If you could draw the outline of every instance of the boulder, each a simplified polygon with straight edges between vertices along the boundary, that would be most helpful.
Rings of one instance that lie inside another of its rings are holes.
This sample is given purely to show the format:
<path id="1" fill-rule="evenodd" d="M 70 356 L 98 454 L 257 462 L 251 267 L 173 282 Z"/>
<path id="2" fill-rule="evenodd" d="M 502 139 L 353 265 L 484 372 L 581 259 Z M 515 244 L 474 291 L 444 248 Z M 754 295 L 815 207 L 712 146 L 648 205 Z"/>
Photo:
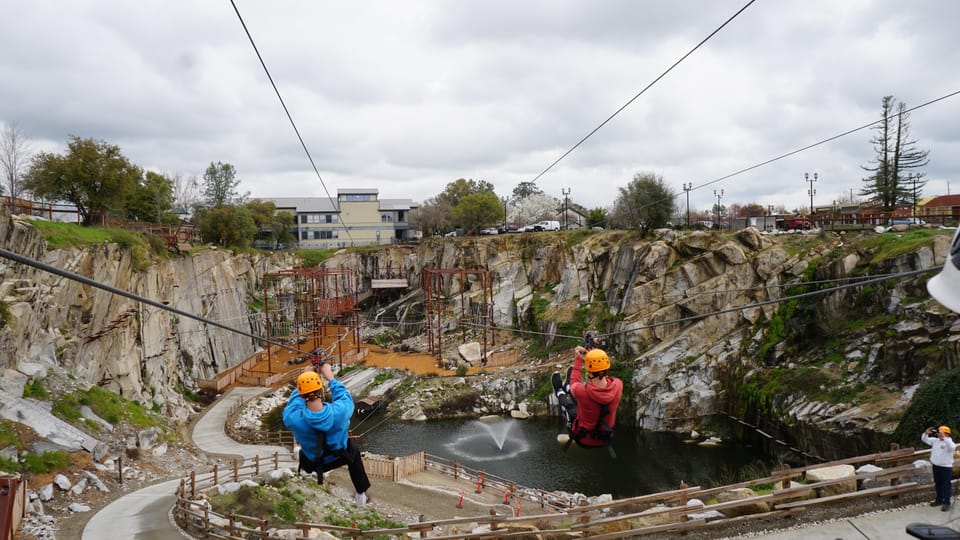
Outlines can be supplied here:
<path id="1" fill-rule="evenodd" d="M 106 485 L 93 473 L 89 471 L 83 471 L 84 476 L 86 477 L 89 483 L 95 487 L 100 491 L 105 493 L 110 491 L 109 490 Z"/>
<path id="2" fill-rule="evenodd" d="M 481 345 L 477 342 L 464 343 L 458 347 L 458 352 L 461 358 L 470 365 L 475 365 L 482 360 Z"/>
<path id="3" fill-rule="evenodd" d="M 156 443 L 158 436 L 158 429 L 152 426 L 152 427 L 142 430 L 137 433 L 137 446 L 144 450 L 152 449 Z"/>
<path id="4" fill-rule="evenodd" d="M 72 483 L 70 481 L 65 475 L 61 474 L 57 474 L 54 478 L 53 483 L 60 489 L 64 491 L 68 490 L 72 487 Z"/>
<path id="5" fill-rule="evenodd" d="M 848 481 L 836 483 L 816 489 L 817 497 L 825 497 L 845 493 L 853 492 L 857 490 L 857 482 L 855 476 L 855 468 L 851 465 L 836 465 L 807 470 L 805 477 L 808 484 L 849 478 Z"/>
<path id="6" fill-rule="evenodd" d="M 89 512 L 91 509 L 91 507 L 77 502 L 73 502 L 68 505 L 69 511 L 76 513 Z"/>
<path id="7" fill-rule="evenodd" d="M 41 487 L 39 493 L 40 500 L 45 502 L 52 500 L 54 492 L 52 482 Z"/>
<path id="8" fill-rule="evenodd" d="M 735 517 L 743 515 L 762 513 L 770 511 L 769 506 L 766 502 L 761 501 L 753 503 L 745 503 L 742 505 L 723 510 L 723 514 L 728 517 Z M 719 493 L 716 500 L 720 503 L 736 501 L 741 501 L 757 497 L 757 494 L 747 488 L 736 488 L 731 490 Z"/>

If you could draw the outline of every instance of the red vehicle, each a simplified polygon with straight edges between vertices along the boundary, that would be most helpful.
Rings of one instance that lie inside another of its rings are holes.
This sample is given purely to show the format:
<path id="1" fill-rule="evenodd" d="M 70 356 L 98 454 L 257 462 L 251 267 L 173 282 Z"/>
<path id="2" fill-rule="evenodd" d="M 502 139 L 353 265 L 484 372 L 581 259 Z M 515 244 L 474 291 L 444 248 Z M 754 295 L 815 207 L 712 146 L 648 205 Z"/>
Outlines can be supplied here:
<path id="1" fill-rule="evenodd" d="M 806 230 L 811 229 L 812 225 L 810 221 L 803 219 L 794 219 L 788 222 L 787 228 L 793 230 L 803 229 Z"/>

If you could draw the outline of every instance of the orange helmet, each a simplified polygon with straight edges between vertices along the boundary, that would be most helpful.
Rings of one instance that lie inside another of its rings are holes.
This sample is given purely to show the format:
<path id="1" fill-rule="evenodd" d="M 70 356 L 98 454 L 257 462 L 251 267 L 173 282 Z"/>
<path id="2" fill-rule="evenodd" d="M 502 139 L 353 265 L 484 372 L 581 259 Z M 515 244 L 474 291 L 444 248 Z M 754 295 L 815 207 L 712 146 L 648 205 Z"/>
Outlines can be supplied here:
<path id="1" fill-rule="evenodd" d="M 588 372 L 593 373 L 604 371 L 607 371 L 610 367 L 610 361 L 606 352 L 600 349 L 594 348 L 587 352 L 585 359 L 586 368 Z"/>
<path id="2" fill-rule="evenodd" d="M 939 426 L 938 431 L 942 432 L 946 435 L 949 436 L 951 435 L 951 431 L 949 427 L 947 426 Z"/>
<path id="3" fill-rule="evenodd" d="M 309 371 L 299 375 L 296 382 L 298 391 L 301 396 L 304 396 L 322 389 L 323 387 L 322 380 L 317 372 Z"/>

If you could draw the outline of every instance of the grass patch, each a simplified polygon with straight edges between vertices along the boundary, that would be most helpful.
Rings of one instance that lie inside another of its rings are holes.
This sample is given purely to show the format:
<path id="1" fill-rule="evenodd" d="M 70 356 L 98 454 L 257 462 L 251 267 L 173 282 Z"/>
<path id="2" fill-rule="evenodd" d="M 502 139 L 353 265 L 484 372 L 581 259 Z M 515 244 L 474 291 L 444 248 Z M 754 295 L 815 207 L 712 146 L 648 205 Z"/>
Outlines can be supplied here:
<path id="1" fill-rule="evenodd" d="M 27 454 L 23 456 L 23 471 L 36 474 L 42 474 L 66 468 L 70 462 L 69 454 L 62 451 L 48 451 L 41 454 Z"/>
<path id="2" fill-rule="evenodd" d="M 272 524 L 290 524 L 300 521 L 305 521 L 309 518 L 302 509 L 306 500 L 303 496 L 294 498 L 289 490 L 279 491 L 273 487 L 265 486 L 250 487 L 244 486 L 233 493 L 226 493 L 209 498 L 214 511 L 221 514 L 238 514 L 246 516 L 260 516 L 269 519 Z M 246 526 L 258 526 L 258 523 L 245 523 Z"/>
<path id="3" fill-rule="evenodd" d="M 567 232 L 566 235 L 567 242 L 570 247 L 575 246 L 581 243 L 588 238 L 598 232 L 589 228 L 583 228 Z"/>
<path id="4" fill-rule="evenodd" d="M 131 253 L 133 268 L 140 272 L 151 265 L 151 255 L 163 257 L 167 257 L 166 244 L 155 237 L 119 228 L 86 227 L 72 223 L 54 222 L 42 220 L 30 220 L 31 224 L 41 233 L 50 248 L 55 249 L 84 248 L 97 244 L 108 243 L 114 243 Z"/>
<path id="5" fill-rule="evenodd" d="M 0 448 L 4 448 L 8 446 L 13 446 L 18 449 L 22 449 L 16 426 L 14 423 L 6 420 L 0 419 Z"/>
<path id="6" fill-rule="evenodd" d="M 62 396 L 54 402 L 53 413 L 67 421 L 76 424 L 82 422 L 82 416 L 79 410 L 81 405 L 86 405 L 98 416 L 113 425 L 126 423 L 138 428 L 157 427 L 163 427 L 163 423 L 159 417 L 151 413 L 138 403 L 127 400 L 112 392 L 94 386 L 89 389 Z"/>
<path id="7" fill-rule="evenodd" d="M 10 312 L 9 305 L 4 301 L 0 299 L 0 329 L 6 328 L 12 321 L 13 319 L 12 313 Z"/>
<path id="8" fill-rule="evenodd" d="M 864 246 L 872 251 L 873 255 L 870 264 L 875 263 L 909 253 L 915 253 L 920 247 L 932 245 L 932 237 L 939 235 L 953 234 L 953 231 L 932 229 L 912 229 L 903 233 L 889 233 L 873 235 L 864 239 Z"/>
<path id="9" fill-rule="evenodd" d="M 339 249 L 333 248 L 328 249 L 298 249 L 293 251 L 302 261 L 302 267 L 307 268 L 315 267 L 332 256 Z"/>

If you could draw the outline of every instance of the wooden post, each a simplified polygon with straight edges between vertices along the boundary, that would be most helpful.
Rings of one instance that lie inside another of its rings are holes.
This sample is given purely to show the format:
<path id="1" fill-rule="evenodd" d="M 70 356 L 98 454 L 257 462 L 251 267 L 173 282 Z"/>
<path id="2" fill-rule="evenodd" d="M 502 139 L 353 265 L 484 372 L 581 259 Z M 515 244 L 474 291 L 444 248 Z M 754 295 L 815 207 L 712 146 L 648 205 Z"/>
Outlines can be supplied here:
<path id="1" fill-rule="evenodd" d="M 255 475 L 259 476 L 260 472 L 260 460 L 259 455 L 256 455 L 254 459 L 255 465 Z"/>
<path id="2" fill-rule="evenodd" d="M 427 533 L 426 529 L 421 529 L 419 533 L 420 537 L 421 538 L 425 538 L 427 537 Z M 422 513 L 418 519 L 419 522 L 423 522 L 425 521 L 425 517 Z"/>
<path id="3" fill-rule="evenodd" d="M 685 506 L 688 501 L 688 497 L 684 494 L 680 496 L 679 502 L 680 506 Z M 679 485 L 679 490 L 684 490 L 688 488 L 689 486 L 682 479 Z"/>
<path id="4" fill-rule="evenodd" d="M 233 481 L 238 483 L 239 479 L 239 470 L 238 472 L 239 464 L 239 460 L 235 459 L 234 458 L 233 465 Z"/>
<path id="5" fill-rule="evenodd" d="M 194 499 L 196 495 L 196 484 L 195 471 L 191 469 L 190 474 L 190 483 L 191 487 L 190 498 Z"/>
<path id="6" fill-rule="evenodd" d="M 213 483 L 214 485 L 219 484 L 218 475 L 218 464 L 215 463 L 213 469 Z"/>
<path id="7" fill-rule="evenodd" d="M 452 463 L 453 465 L 453 473 L 454 479 L 458 479 L 459 477 L 459 469 L 458 462 L 454 460 Z"/>

